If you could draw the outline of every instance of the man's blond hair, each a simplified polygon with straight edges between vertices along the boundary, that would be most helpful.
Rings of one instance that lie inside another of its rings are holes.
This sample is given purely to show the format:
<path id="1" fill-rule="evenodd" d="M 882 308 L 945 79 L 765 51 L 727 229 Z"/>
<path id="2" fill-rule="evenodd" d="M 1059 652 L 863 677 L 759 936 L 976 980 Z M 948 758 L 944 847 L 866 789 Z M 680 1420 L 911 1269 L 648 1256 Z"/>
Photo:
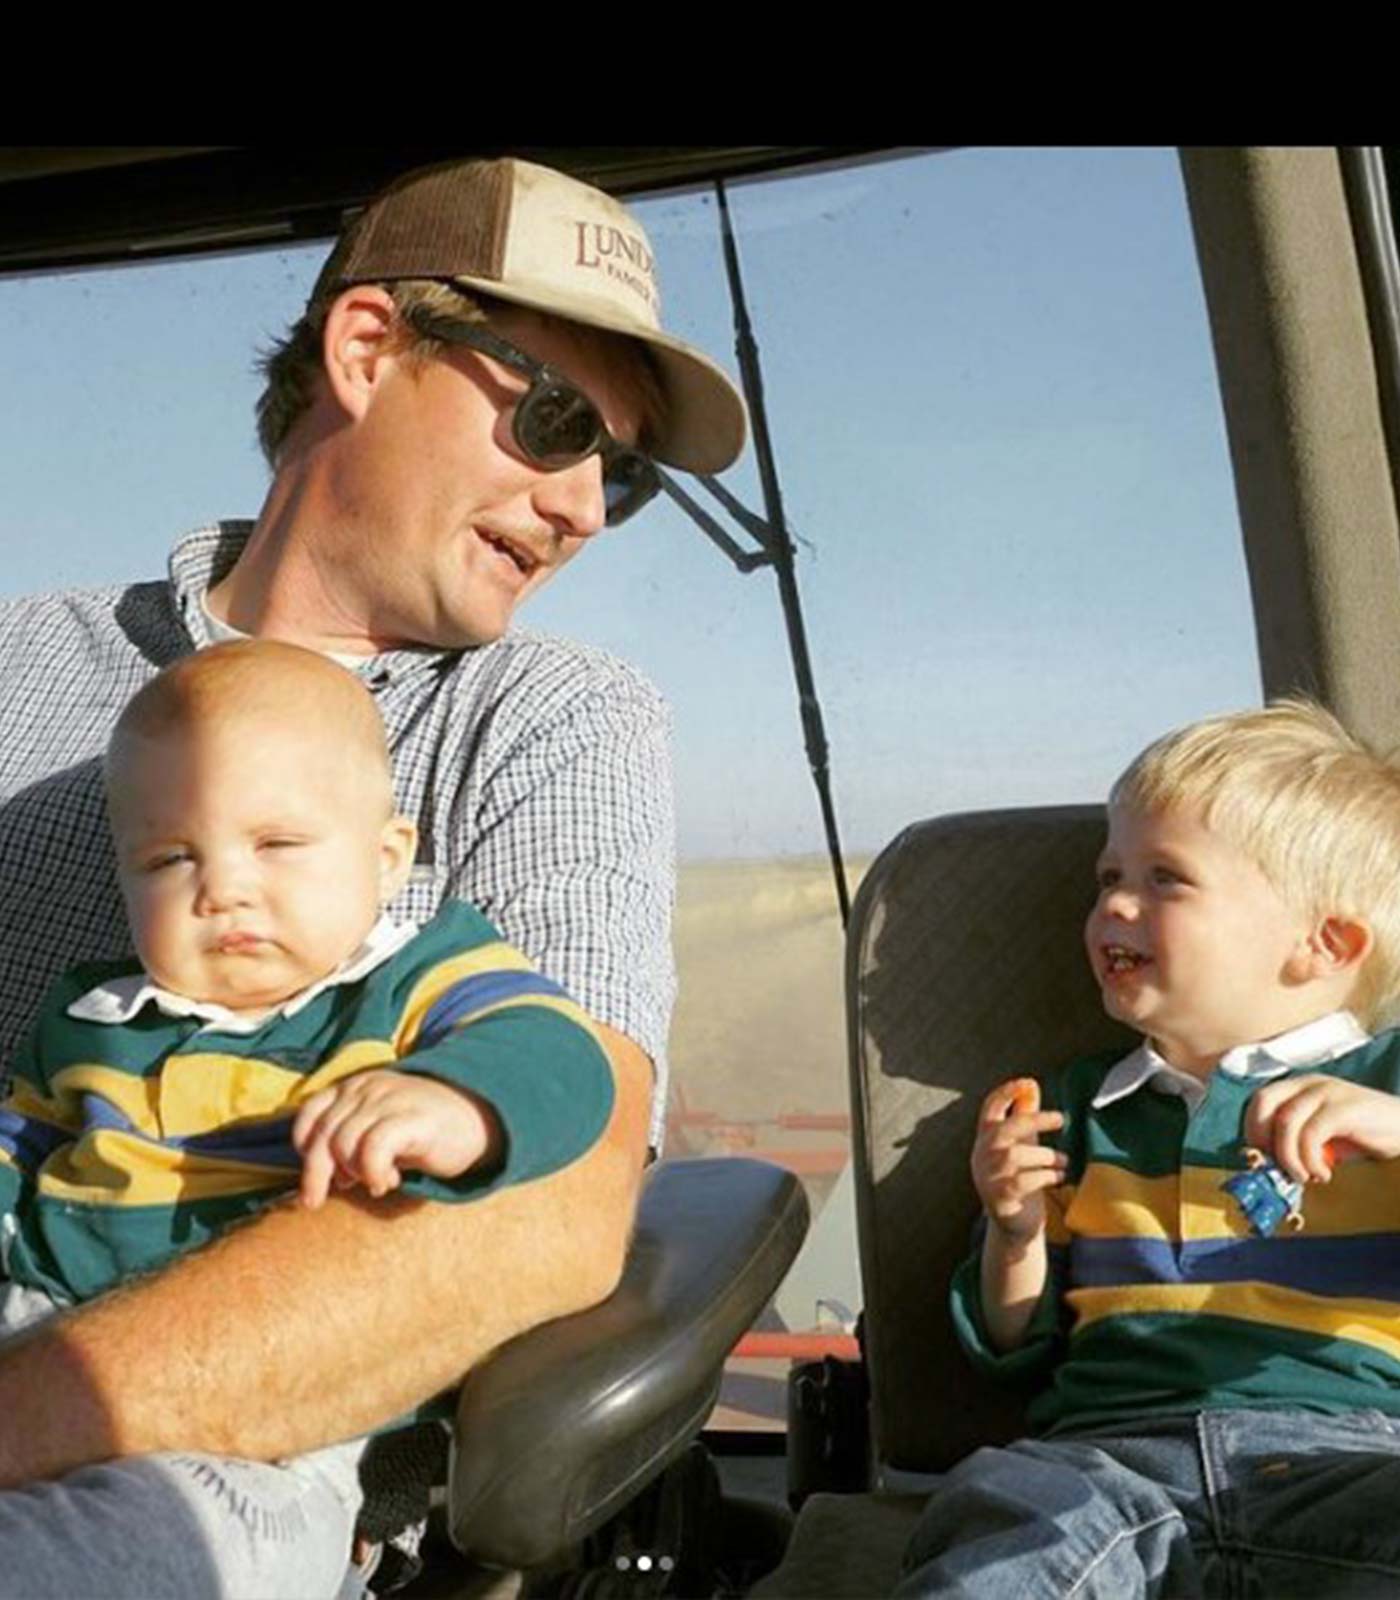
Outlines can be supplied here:
<path id="1" fill-rule="evenodd" d="M 1351 734 L 1332 713 L 1306 698 L 1293 697 L 1272 702 L 1263 709 L 1206 719 L 1166 735 L 1142 752 L 1112 786 L 1109 807 L 1144 814 L 1187 809 L 1249 857 L 1286 901 L 1310 917 L 1351 916 L 1367 922 L 1375 940 L 1348 1004 L 1363 1023 L 1373 1027 L 1400 995 L 1400 760 L 1376 752 Z"/>

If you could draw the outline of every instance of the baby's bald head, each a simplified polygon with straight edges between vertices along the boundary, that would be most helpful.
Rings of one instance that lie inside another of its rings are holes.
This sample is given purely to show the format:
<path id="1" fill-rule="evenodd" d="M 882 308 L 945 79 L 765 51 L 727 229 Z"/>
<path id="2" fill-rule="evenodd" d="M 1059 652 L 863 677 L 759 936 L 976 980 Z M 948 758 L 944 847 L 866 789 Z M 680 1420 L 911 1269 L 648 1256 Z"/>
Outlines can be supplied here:
<path id="1" fill-rule="evenodd" d="M 393 811 L 391 766 L 382 723 L 371 694 L 351 672 L 319 653 L 275 640 L 250 639 L 217 644 L 177 661 L 144 686 L 123 709 L 109 742 L 104 770 L 113 825 L 119 825 L 123 795 L 145 743 L 175 738 L 207 746 L 232 736 L 255 749 L 259 730 L 293 730 L 306 741 L 308 759 L 343 764 L 350 793 L 366 798 L 387 818 Z"/>
<path id="2" fill-rule="evenodd" d="M 152 980 L 173 993 L 242 1011 L 265 1012 L 333 973 L 358 949 L 411 874 L 417 835 L 411 820 L 393 814 L 391 774 L 383 729 L 372 698 L 350 671 L 317 654 L 282 642 L 250 640 L 214 646 L 173 664 L 142 689 L 123 711 L 109 744 L 106 765 L 108 807 L 133 945 Z"/>

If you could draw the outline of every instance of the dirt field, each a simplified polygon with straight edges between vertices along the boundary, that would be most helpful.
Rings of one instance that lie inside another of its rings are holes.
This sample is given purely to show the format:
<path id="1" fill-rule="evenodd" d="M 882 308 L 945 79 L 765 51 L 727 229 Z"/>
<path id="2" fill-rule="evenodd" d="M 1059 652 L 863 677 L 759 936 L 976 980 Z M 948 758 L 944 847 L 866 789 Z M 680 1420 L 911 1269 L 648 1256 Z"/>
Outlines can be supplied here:
<path id="1" fill-rule="evenodd" d="M 681 866 L 676 927 L 680 990 L 672 1038 L 672 1112 L 667 1150 L 672 1153 L 781 1146 L 818 1150 L 844 1141 L 844 1135 L 779 1128 L 774 1120 L 782 1113 L 846 1114 L 841 932 L 830 866 L 825 857 L 793 857 L 767 861 L 701 862 Z M 847 862 L 852 894 L 870 858 Z M 719 1122 L 696 1120 L 699 1112 L 714 1113 Z"/>
<path id="2" fill-rule="evenodd" d="M 798 1171 L 818 1215 L 848 1155 L 843 979 L 843 942 L 830 866 L 825 856 L 762 861 L 695 863 L 681 866 L 676 925 L 680 991 L 671 1042 L 672 1090 L 666 1149 L 668 1155 L 756 1154 L 780 1161 Z M 737 1359 L 728 1365 L 713 1424 L 728 1428 L 780 1430 L 785 1426 L 787 1361 Z M 809 1305 L 830 1287 L 824 1262 L 833 1249 L 854 1261 L 853 1229 L 837 1222 L 838 1242 L 822 1245 L 807 1268 L 808 1252 L 799 1258 L 793 1278 L 805 1277 L 801 1289 L 784 1291 L 800 1308 L 782 1315 L 783 1293 L 758 1326 L 812 1328 Z M 826 1126 L 800 1128 L 780 1123 L 783 1115 L 816 1115 Z M 864 856 L 846 865 L 852 895 L 870 861 Z M 855 1304 L 859 1291 L 843 1290 Z"/>

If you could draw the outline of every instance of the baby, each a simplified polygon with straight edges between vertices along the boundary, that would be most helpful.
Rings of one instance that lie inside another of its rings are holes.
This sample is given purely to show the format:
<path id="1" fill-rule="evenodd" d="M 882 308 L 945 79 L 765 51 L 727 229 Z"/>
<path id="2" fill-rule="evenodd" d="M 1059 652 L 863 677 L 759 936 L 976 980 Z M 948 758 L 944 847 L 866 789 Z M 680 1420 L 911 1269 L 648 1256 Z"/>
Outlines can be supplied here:
<path id="1" fill-rule="evenodd" d="M 1367 751 L 1320 707 L 1293 701 L 1192 726 L 1151 745 L 1114 785 L 1086 948 L 1108 1012 L 1145 1035 L 1132 1054 L 1077 1062 L 1056 1079 L 1044 1110 L 1036 1079 L 1013 1079 L 984 1100 L 971 1165 L 987 1223 L 980 1253 L 954 1279 L 953 1316 L 972 1361 L 994 1377 L 1042 1382 L 1027 1414 L 1042 1436 L 972 1454 L 940 1482 L 909 1549 L 901 1595 L 1094 1595 L 1391 1594 L 1400 1573 L 1400 1161 L 1400 1040 L 1370 1033 L 1400 991 L 1400 767 Z M 1240 1180 L 1260 1162 L 1289 1197 L 1302 1231 L 1280 1230 Z"/>
<path id="2" fill-rule="evenodd" d="M 351 673 L 324 657 L 283 643 L 248 641 L 217 645 L 166 668 L 126 706 L 106 751 L 108 808 L 136 960 L 75 968 L 50 992 L 0 1115 L 0 1196 L 7 1282 L 0 1282 L 0 1333 L 10 1333 L 63 1304 L 89 1299 L 208 1240 L 298 1186 L 302 1205 L 321 1206 L 332 1186 L 461 1201 L 556 1170 L 581 1155 L 601 1134 L 612 1108 L 612 1071 L 586 1017 L 469 906 L 449 902 L 425 928 L 390 922 L 380 910 L 407 882 L 416 848 L 414 824 L 394 812 L 385 736 L 372 698 Z M 360 1442 L 280 1466 L 178 1454 L 117 1461 L 92 1471 L 140 1477 L 149 1493 L 195 1521 L 228 1593 L 336 1594 L 348 1564 Z M 36 1492 L 79 1493 L 78 1475 Z"/>

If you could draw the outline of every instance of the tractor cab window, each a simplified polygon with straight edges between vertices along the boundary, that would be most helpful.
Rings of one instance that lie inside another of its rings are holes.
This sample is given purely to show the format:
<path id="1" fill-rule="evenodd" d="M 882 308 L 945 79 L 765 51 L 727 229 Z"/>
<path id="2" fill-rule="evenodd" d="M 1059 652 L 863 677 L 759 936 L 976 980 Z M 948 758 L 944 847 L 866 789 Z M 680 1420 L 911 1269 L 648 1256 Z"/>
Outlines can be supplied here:
<path id="1" fill-rule="evenodd" d="M 732 1368 L 719 1419 L 730 1427 L 780 1428 L 787 1360 L 849 1343 L 861 1298 L 855 1251 L 844 1050 L 842 940 L 833 865 L 812 771 L 818 743 L 794 687 L 793 624 L 765 549 L 786 539 L 829 763 L 832 810 L 851 893 L 875 855 L 907 822 L 944 811 L 1096 799 L 1136 749 L 1172 724 L 1260 699 L 1253 627 L 1207 321 L 1176 155 L 1171 150 L 963 150 L 916 154 L 731 183 L 725 192 L 740 283 L 756 343 L 785 524 L 779 527 L 751 448 L 722 483 L 731 501 L 678 477 L 709 526 L 664 494 L 629 525 L 596 538 L 521 623 L 598 644 L 632 661 L 658 684 L 674 708 L 680 871 L 675 933 L 681 985 L 673 1032 L 667 1155 L 755 1154 L 790 1166 L 808 1186 L 817 1221 L 786 1287 Z M 323 245 L 0 280 L 9 346 L 0 409 L 6 594 L 161 576 L 176 537 L 213 518 L 256 514 L 268 477 L 254 440 L 255 352 L 297 315 L 326 250 Z M 659 257 L 669 326 L 736 367 L 733 292 L 715 191 L 634 197 Z"/>

